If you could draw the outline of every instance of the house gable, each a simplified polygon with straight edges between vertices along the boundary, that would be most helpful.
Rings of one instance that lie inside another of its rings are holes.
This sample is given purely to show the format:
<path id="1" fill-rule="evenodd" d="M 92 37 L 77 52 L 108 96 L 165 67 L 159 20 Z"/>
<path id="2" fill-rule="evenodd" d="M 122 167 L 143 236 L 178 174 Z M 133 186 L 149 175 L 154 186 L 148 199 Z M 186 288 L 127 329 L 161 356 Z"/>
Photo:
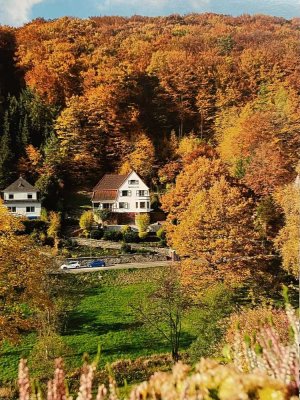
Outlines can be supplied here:
<path id="1" fill-rule="evenodd" d="M 119 192 L 121 191 L 133 189 L 138 190 L 149 190 L 149 188 L 139 176 L 135 171 L 132 171 L 127 177 L 119 188 Z M 136 182 L 138 183 L 133 183 Z"/>
<path id="2" fill-rule="evenodd" d="M 19 178 L 5 189 L 2 191 L 5 193 L 18 193 L 16 192 L 26 193 L 24 192 L 35 193 L 39 191 L 22 177 L 19 177 Z"/>
<path id="3" fill-rule="evenodd" d="M 149 188 L 142 179 L 135 171 L 131 171 L 128 175 L 114 175 L 106 174 L 98 183 L 93 190 L 92 203 L 97 207 L 104 208 L 108 208 L 115 212 L 150 212 L 150 197 Z"/>
<path id="4" fill-rule="evenodd" d="M 20 177 L 3 191 L 3 196 L 4 204 L 10 212 L 16 215 L 25 216 L 30 219 L 31 218 L 39 218 L 41 213 L 41 203 L 38 197 L 38 190 L 33 186 L 27 182 L 24 178 Z"/>

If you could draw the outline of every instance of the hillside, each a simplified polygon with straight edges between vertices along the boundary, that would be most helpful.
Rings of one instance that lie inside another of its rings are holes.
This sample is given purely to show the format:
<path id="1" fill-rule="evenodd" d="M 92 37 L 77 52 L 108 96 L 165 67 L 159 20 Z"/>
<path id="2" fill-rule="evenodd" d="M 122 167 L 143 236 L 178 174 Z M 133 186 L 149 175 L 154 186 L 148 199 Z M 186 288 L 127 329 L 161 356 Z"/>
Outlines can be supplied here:
<path id="1" fill-rule="evenodd" d="M 182 17 L 175 15 L 163 18 L 135 17 L 96 17 L 85 20 L 66 18 L 51 21 L 35 20 L 18 29 L 0 27 L 1 78 L 0 85 L 1 100 L 0 119 L 1 132 L 0 187 L 4 186 L 21 172 L 31 181 L 38 181 L 40 187 L 47 197 L 55 196 L 63 185 L 89 187 L 105 172 L 134 168 L 153 185 L 159 184 L 158 176 L 162 168 L 176 157 L 176 142 L 191 132 L 217 149 L 220 156 L 235 169 L 245 169 L 248 158 L 253 156 L 255 166 L 267 157 L 269 167 L 265 172 L 273 181 L 286 182 L 293 180 L 299 142 L 299 88 L 300 84 L 299 57 L 299 19 L 288 20 L 261 15 L 234 17 L 212 14 L 193 14 Z M 235 135 L 242 130 L 245 137 L 238 147 Z"/>

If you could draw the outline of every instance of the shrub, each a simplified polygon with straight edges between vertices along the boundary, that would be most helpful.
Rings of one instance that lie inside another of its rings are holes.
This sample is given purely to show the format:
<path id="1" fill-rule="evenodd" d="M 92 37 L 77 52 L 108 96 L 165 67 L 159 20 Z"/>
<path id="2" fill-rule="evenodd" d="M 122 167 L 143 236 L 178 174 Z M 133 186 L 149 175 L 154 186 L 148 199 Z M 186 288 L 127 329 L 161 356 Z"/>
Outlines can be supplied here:
<path id="1" fill-rule="evenodd" d="M 150 223 L 150 218 L 149 214 L 145 213 L 141 213 L 143 214 L 138 214 L 135 219 L 136 224 L 138 228 L 139 232 L 143 232 L 147 231 L 148 228 Z"/>
<path id="2" fill-rule="evenodd" d="M 74 247 L 74 243 L 72 239 L 68 238 L 69 239 L 61 239 L 60 244 L 61 242 L 61 247 L 69 249 L 72 249 Z"/>
<path id="3" fill-rule="evenodd" d="M 251 336 L 255 335 L 257 331 L 261 328 L 262 324 L 272 322 L 283 343 L 287 343 L 289 339 L 289 333 L 287 329 L 288 320 L 285 312 L 281 309 L 275 309 L 271 307 L 261 306 L 253 309 L 245 308 L 240 311 L 240 312 L 232 314 L 229 319 L 229 322 L 225 338 L 226 343 L 232 346 L 234 345 L 237 326 L 238 327 L 242 336 L 246 335 L 246 334 Z"/>
<path id="4" fill-rule="evenodd" d="M 168 355 L 156 355 L 148 357 L 140 357 L 134 360 L 118 360 L 114 362 L 107 367 L 107 372 L 112 373 L 116 381 L 117 385 L 123 385 L 124 381 L 131 382 L 141 382 L 150 378 L 152 374 L 158 370 L 163 371 L 170 371 L 173 363 L 172 358 Z"/>
<path id="5" fill-rule="evenodd" d="M 59 246 L 59 237 L 61 229 L 61 215 L 62 214 L 51 211 L 49 215 L 49 224 L 48 228 L 47 233 L 49 237 L 53 238 L 54 246 L 56 250 L 56 252 Z"/>
<path id="6" fill-rule="evenodd" d="M 123 235 L 124 235 L 131 232 L 132 230 L 130 226 L 126 225 L 124 225 L 123 227 L 122 225 L 121 231 Z"/>
<path id="7" fill-rule="evenodd" d="M 52 374 L 53 366 L 55 359 L 61 356 L 67 356 L 70 350 L 65 344 L 60 336 L 54 333 L 48 334 L 50 335 L 40 337 L 35 344 L 31 351 L 29 359 L 29 365 L 35 366 L 36 373 L 43 378 L 50 378 Z"/>
<path id="8" fill-rule="evenodd" d="M 166 239 L 166 233 L 163 227 L 159 229 L 156 233 L 156 235 L 161 241 Z"/>
<path id="9" fill-rule="evenodd" d="M 144 213 L 136 216 L 136 224 L 138 227 L 139 234 L 138 235 L 141 240 L 143 240 L 148 236 L 148 232 L 147 232 L 150 222 L 150 218 L 149 214 Z"/>
<path id="10" fill-rule="evenodd" d="M 290 391 L 296 392 L 299 387 L 299 319 L 295 311 L 290 304 L 286 304 L 285 318 L 283 318 L 282 323 L 285 327 L 286 333 L 290 335 L 289 339 L 281 338 L 277 329 L 273 326 L 271 321 L 265 322 L 261 318 L 259 329 L 251 335 L 245 335 L 243 341 L 240 329 L 235 331 L 235 339 L 230 357 L 238 369 L 245 372 L 254 372 L 258 370 L 287 385 Z"/>
<path id="11" fill-rule="evenodd" d="M 94 222 L 94 215 L 92 211 L 90 209 L 89 211 L 85 211 L 81 216 L 79 222 L 80 227 L 84 232 L 85 235 L 88 236 L 92 229 Z"/>
<path id="12" fill-rule="evenodd" d="M 71 256 L 71 252 L 66 248 L 62 248 L 61 253 L 61 255 L 65 257 L 66 258 L 70 258 Z"/>
<path id="13" fill-rule="evenodd" d="M 123 238 L 124 242 L 129 243 L 138 243 L 140 241 L 139 234 L 137 232 L 133 231 L 129 231 L 123 235 Z"/>
<path id="14" fill-rule="evenodd" d="M 151 196 L 151 209 L 155 210 L 159 210 L 161 206 L 160 199 L 159 201 L 159 196 L 156 194 L 155 194 Z"/>
<path id="15" fill-rule="evenodd" d="M 92 230 L 90 234 L 90 236 L 92 239 L 96 239 L 98 240 L 102 238 L 104 234 L 104 230 L 102 229 L 98 229 L 96 230 Z"/>
<path id="16" fill-rule="evenodd" d="M 144 231 L 140 232 L 139 231 L 138 235 L 141 240 L 143 240 L 147 238 L 148 234 L 148 232 Z"/>
<path id="17" fill-rule="evenodd" d="M 48 222 L 48 214 L 46 209 L 44 208 L 41 209 L 40 220 L 44 222 Z"/>
<path id="18" fill-rule="evenodd" d="M 157 238 L 161 239 L 159 243 L 161 247 L 165 247 L 167 246 L 166 233 L 165 229 L 162 226 L 156 233 Z"/>
<path id="19" fill-rule="evenodd" d="M 25 228 L 24 233 L 26 234 L 30 234 L 34 232 L 42 232 L 46 233 L 48 225 L 45 221 L 39 220 L 24 220 L 23 223 Z"/>
<path id="20" fill-rule="evenodd" d="M 120 241 L 124 238 L 123 237 L 122 233 L 118 231 L 113 231 L 107 230 L 105 231 L 104 232 L 103 239 L 105 240 L 112 241 L 116 241 L 114 242 Z"/>
<path id="21" fill-rule="evenodd" d="M 107 209 L 102 209 L 104 210 L 97 210 L 95 213 L 96 218 L 98 221 L 99 219 L 102 224 L 110 219 L 111 215 L 111 211 Z"/>
<path id="22" fill-rule="evenodd" d="M 200 363 L 195 367 L 195 372 L 191 372 L 191 368 L 180 362 L 173 367 L 172 373 L 160 372 L 155 373 L 150 379 L 133 388 L 128 398 L 132 400 L 146 399 L 150 400 L 161 399 L 178 400 L 182 399 L 189 400 L 200 399 L 207 400 L 211 399 L 220 400 L 235 400 L 239 399 L 266 400 L 274 399 L 281 400 L 297 400 L 297 391 L 291 392 L 287 386 L 282 382 L 271 378 L 258 372 L 250 374 L 241 373 L 232 365 L 221 365 L 215 361 L 202 359 Z M 108 398 L 116 400 L 120 399 L 115 379 L 109 378 L 109 386 L 108 390 L 103 384 L 99 386 L 96 396 L 93 396 L 93 385 L 96 373 L 96 363 L 89 365 L 85 364 L 82 369 L 80 380 L 79 394 L 74 397 L 83 400 L 91 400 L 95 398 L 103 400 Z M 57 359 L 55 365 L 54 379 L 47 384 L 47 400 L 71 399 L 67 393 L 62 359 Z M 26 360 L 21 360 L 19 367 L 19 400 L 42 398 L 31 392 L 31 384 Z M 123 367 L 130 368 L 130 361 L 126 361 L 121 365 L 114 364 L 113 368 L 121 377 Z"/>
<path id="23" fill-rule="evenodd" d="M 124 253 L 131 253 L 132 249 L 131 250 L 131 246 L 124 242 L 123 243 L 121 247 L 121 252 Z"/>
<path id="24" fill-rule="evenodd" d="M 162 247 L 167 247 L 167 242 L 164 238 L 163 240 L 160 240 L 159 245 Z"/>

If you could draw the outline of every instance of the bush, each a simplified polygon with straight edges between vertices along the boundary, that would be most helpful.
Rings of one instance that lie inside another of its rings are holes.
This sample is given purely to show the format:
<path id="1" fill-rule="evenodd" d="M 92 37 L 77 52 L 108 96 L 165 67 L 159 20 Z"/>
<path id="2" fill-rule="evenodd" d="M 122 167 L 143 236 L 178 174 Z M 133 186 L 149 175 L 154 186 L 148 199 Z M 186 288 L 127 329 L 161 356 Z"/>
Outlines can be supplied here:
<path id="1" fill-rule="evenodd" d="M 141 214 L 138 214 L 136 217 L 136 224 L 138 228 L 139 232 L 143 232 L 147 231 L 148 228 L 150 223 L 150 218 L 149 214 L 145 213 Z"/>
<path id="2" fill-rule="evenodd" d="M 46 209 L 44 208 L 41 209 L 40 220 L 44 222 L 48 222 L 48 214 Z"/>
<path id="3" fill-rule="evenodd" d="M 73 240 L 68 238 L 69 239 L 61 239 L 61 246 L 68 249 L 72 249 L 74 247 L 74 243 Z"/>
<path id="4" fill-rule="evenodd" d="M 119 242 L 117 241 L 121 241 L 123 238 L 123 237 L 122 233 L 118 231 L 113 231 L 108 230 L 104 231 L 103 239 L 105 240 Z"/>
<path id="5" fill-rule="evenodd" d="M 131 246 L 126 243 L 123 243 L 121 247 L 121 252 L 124 253 L 131 253 L 132 251 Z"/>
<path id="6" fill-rule="evenodd" d="M 34 229 L 32 233 L 30 233 L 30 236 L 34 242 L 39 243 L 41 243 L 41 234 L 38 230 Z"/>
<path id="7" fill-rule="evenodd" d="M 152 209 L 156 211 L 160 209 L 161 205 L 159 198 L 160 197 L 156 194 L 154 194 L 153 196 L 152 194 L 151 201 L 151 209 Z"/>
<path id="8" fill-rule="evenodd" d="M 25 228 L 24 233 L 28 235 L 34 232 L 42 232 L 46 233 L 48 225 L 45 221 L 37 220 L 24 220 L 23 223 Z"/>
<path id="9" fill-rule="evenodd" d="M 85 235 L 88 236 L 92 229 L 94 222 L 94 216 L 93 211 L 89 210 L 90 211 L 85 211 L 81 216 L 79 222 L 80 227 L 84 232 Z"/>
<path id="10" fill-rule="evenodd" d="M 264 315 L 260 321 L 261 325 L 256 332 L 244 335 L 242 328 L 235 332 L 235 340 L 230 352 L 229 345 L 224 351 L 224 355 L 229 355 L 228 359 L 233 362 L 239 370 L 247 373 L 260 371 L 261 375 L 268 375 L 274 379 L 276 379 L 288 386 L 290 391 L 297 393 L 299 389 L 299 317 L 296 312 L 288 302 L 286 305 L 285 315 L 281 318 L 280 325 L 285 327 L 285 332 L 283 331 L 283 340 L 280 336 L 278 329 L 277 331 L 278 322 L 276 328 L 271 321 L 263 322 Z M 284 336 L 289 336 L 288 339 Z M 290 335 L 284 335 L 286 333 Z"/>
<path id="11" fill-rule="evenodd" d="M 148 232 L 144 231 L 141 232 L 140 231 L 138 235 L 141 240 L 143 240 L 147 238 L 148 236 Z"/>
<path id="12" fill-rule="evenodd" d="M 124 235 L 131 232 L 132 230 L 130 226 L 128 225 L 124 225 L 123 227 L 122 225 L 121 231 L 123 235 Z"/>
<path id="13" fill-rule="evenodd" d="M 167 241 L 165 239 L 162 239 L 162 241 L 161 239 L 159 243 L 160 247 L 167 247 Z"/>
<path id="14" fill-rule="evenodd" d="M 100 220 L 100 222 L 104 224 L 104 222 L 108 221 L 110 219 L 111 215 L 112 214 L 110 210 L 104 209 L 102 210 L 97 210 L 95 213 L 96 219 L 99 220 Z"/>
<path id="15" fill-rule="evenodd" d="M 102 238 L 104 234 L 104 230 L 102 229 L 98 229 L 96 230 L 92 230 L 90 234 L 90 236 L 92 239 L 96 239 L 98 240 Z"/>
<path id="16" fill-rule="evenodd" d="M 71 252 L 66 248 L 62 248 L 61 253 L 61 255 L 67 258 L 70 258 L 71 256 Z"/>
<path id="17" fill-rule="evenodd" d="M 139 234 L 137 232 L 133 231 L 129 231 L 123 235 L 123 239 L 125 243 L 138 243 L 140 241 Z"/>
<path id="18" fill-rule="evenodd" d="M 161 228 L 156 232 L 156 236 L 162 241 L 166 239 L 166 233 L 163 227 Z"/>
<path id="19" fill-rule="evenodd" d="M 118 360 L 109 365 L 107 369 L 107 373 L 112 373 L 118 385 L 123 385 L 124 381 L 131 382 L 141 382 L 149 379 L 154 372 L 159 371 L 170 371 L 172 367 L 172 358 L 168 355 L 155 355 L 148 357 L 141 357 L 134 360 Z"/>
<path id="20" fill-rule="evenodd" d="M 52 374 L 54 362 L 55 359 L 62 356 L 66 356 L 70 353 L 70 349 L 68 347 L 64 342 L 60 336 L 54 333 L 50 333 L 49 335 L 40 337 L 36 342 L 34 346 L 31 351 L 29 359 L 29 365 L 34 366 L 37 374 L 43 379 L 49 379 Z"/>
<path id="21" fill-rule="evenodd" d="M 249 309 L 251 308 L 245 308 L 236 313 L 233 313 L 228 320 L 228 326 L 225 337 L 226 343 L 233 347 L 235 342 L 236 332 L 237 325 L 243 337 L 246 335 L 253 336 L 257 333 L 263 324 L 270 323 L 272 320 L 272 324 L 275 328 L 277 333 L 281 339 L 282 343 L 287 344 L 289 340 L 288 321 L 287 315 L 283 309 L 276 309 L 269 306 L 258 306 L 260 307 Z"/>
<path id="22" fill-rule="evenodd" d="M 200 399 L 230 400 L 237 399 L 267 400 L 271 399 L 286 400 L 297 400 L 297 390 L 292 389 L 282 381 L 274 379 L 262 374 L 258 371 L 250 374 L 240 372 L 237 368 L 231 365 L 222 365 L 215 361 L 202 359 L 192 372 L 191 367 L 180 362 L 173 366 L 173 373 L 159 372 L 155 373 L 150 379 L 133 388 L 128 397 L 132 400 L 145 399 L 151 400 L 158 399 L 165 399 L 178 400 L 183 398 L 187 400 Z M 48 382 L 47 399 L 56 399 L 59 393 L 61 398 L 67 398 L 66 392 L 65 375 L 62 359 L 57 359 L 55 364 L 55 376 L 60 377 Z M 125 378 L 129 375 L 131 379 L 142 380 L 145 374 L 140 365 L 136 368 L 133 362 L 125 360 L 113 364 L 111 369 L 116 376 L 119 384 L 123 384 Z M 97 397 L 92 395 L 95 381 L 96 364 L 85 364 L 82 370 L 80 392 L 75 397 L 85 400 L 90 400 Z M 21 360 L 19 367 L 19 391 L 22 395 L 22 399 L 36 398 L 29 395 L 31 387 L 28 368 L 25 360 Z M 111 378 L 108 391 L 104 386 L 99 386 L 97 398 L 110 398 L 116 400 L 120 399 L 115 379 Z M 45 365 L 46 374 L 48 374 L 48 365 Z M 42 360 L 42 353 L 38 359 Z M 106 380 L 102 373 L 101 378 Z"/>

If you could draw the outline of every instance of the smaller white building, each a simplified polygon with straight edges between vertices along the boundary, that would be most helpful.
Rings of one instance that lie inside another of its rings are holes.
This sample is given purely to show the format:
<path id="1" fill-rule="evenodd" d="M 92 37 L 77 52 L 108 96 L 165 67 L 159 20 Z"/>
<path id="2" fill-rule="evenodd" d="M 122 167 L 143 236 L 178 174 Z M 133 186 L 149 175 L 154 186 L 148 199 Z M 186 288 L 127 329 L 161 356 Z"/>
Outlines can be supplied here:
<path id="1" fill-rule="evenodd" d="M 106 174 L 103 177 L 93 189 L 92 202 L 94 210 L 98 210 L 107 209 L 113 212 L 120 213 L 145 213 L 151 211 L 150 204 L 150 193 L 149 188 L 138 175 L 136 172 L 133 171 L 126 175 Z"/>
<path id="2" fill-rule="evenodd" d="M 18 179 L 5 189 L 3 191 L 3 198 L 4 204 L 12 214 L 28 217 L 26 218 L 30 219 L 38 219 L 41 214 L 41 203 L 38 197 L 38 190 L 30 184 L 23 178 L 19 177 Z"/>

